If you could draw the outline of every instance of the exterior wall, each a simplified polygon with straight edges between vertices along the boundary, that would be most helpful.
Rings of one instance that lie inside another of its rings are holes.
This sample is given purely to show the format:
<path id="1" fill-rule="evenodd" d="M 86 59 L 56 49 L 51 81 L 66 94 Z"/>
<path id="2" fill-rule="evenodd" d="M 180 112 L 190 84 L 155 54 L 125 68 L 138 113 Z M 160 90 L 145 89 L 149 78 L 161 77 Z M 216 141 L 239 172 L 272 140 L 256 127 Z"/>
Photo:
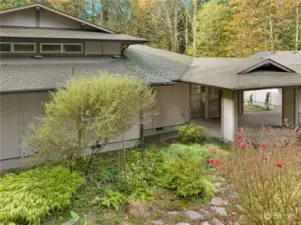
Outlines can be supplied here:
<path id="1" fill-rule="evenodd" d="M 121 53 L 121 42 L 117 42 L 103 41 L 104 42 L 98 41 L 85 41 L 85 55 L 117 55 Z"/>
<path id="2" fill-rule="evenodd" d="M 253 103 L 257 105 L 264 106 L 264 103 L 266 98 L 266 94 L 269 92 L 271 92 L 270 103 L 271 105 L 279 107 L 282 107 L 282 89 L 280 88 L 276 89 L 267 89 L 263 90 L 245 91 L 244 94 L 244 101 L 247 102 L 249 101 L 249 98 L 252 93 L 253 95 Z"/>
<path id="3" fill-rule="evenodd" d="M 120 54 L 121 50 L 121 43 L 119 42 L 112 42 L 106 41 L 108 42 L 103 42 L 103 54 L 106 55 L 111 55 Z"/>
<path id="4" fill-rule="evenodd" d="M 158 115 L 153 116 L 152 121 L 149 123 L 144 125 L 145 135 L 151 135 L 159 133 L 166 132 L 173 130 L 175 126 L 180 125 L 186 123 L 190 121 L 190 85 L 186 83 L 178 83 L 173 85 L 159 86 L 155 86 L 154 89 L 156 90 L 157 98 L 157 103 L 156 107 L 158 111 Z M 165 128 L 163 129 L 156 129 L 157 128 Z"/>
<path id="5" fill-rule="evenodd" d="M 75 29 L 79 29 L 81 28 L 80 23 L 67 18 L 59 15 L 55 13 L 48 11 L 44 9 L 41 9 L 40 12 L 40 27 L 55 28 L 62 28 Z"/>
<path id="6" fill-rule="evenodd" d="M 35 27 L 36 25 L 36 10 L 32 8 L 30 9 L 17 11 L 9 13 L 4 14 L 0 16 L 0 25 L 3 26 L 16 26 Z"/>
<path id="7" fill-rule="evenodd" d="M 29 9 L 26 9 L 8 13 L 4 14 L 0 16 L 0 25 L 5 26 L 19 26 L 32 27 L 36 27 L 37 23 L 36 22 L 38 18 L 39 22 L 39 27 L 56 28 L 81 29 L 81 27 L 80 23 L 72 20 L 63 16 L 59 15 L 44 9 L 40 9 L 40 14 L 39 19 L 36 14 L 36 9 L 32 8 Z"/>
<path id="8" fill-rule="evenodd" d="M 221 128 L 222 138 L 229 141 L 234 141 L 234 135 L 237 130 L 238 122 L 238 93 L 230 90 L 224 90 L 226 89 L 222 90 L 221 109 L 222 107 L 221 114 Z"/>
<path id="9" fill-rule="evenodd" d="M 86 41 L 85 44 L 85 55 L 94 55 L 101 54 L 103 53 L 102 46 L 102 42 L 98 41 Z"/>
<path id="10" fill-rule="evenodd" d="M 3 170 L 21 167 L 26 165 L 26 161 L 23 157 L 30 155 L 32 151 L 21 148 L 21 144 L 22 138 L 25 133 L 25 129 L 32 120 L 33 118 L 44 114 L 44 108 L 41 102 L 47 102 L 49 98 L 48 92 L 30 92 L 24 93 L 1 94 L 0 97 L 0 165 L 0 171 Z M 126 148 L 135 146 L 138 142 L 140 135 L 139 125 L 134 125 L 129 131 L 124 134 L 125 146 Z M 109 151 L 123 148 L 122 136 L 110 140 L 110 142 L 103 151 Z"/>
<path id="11" fill-rule="evenodd" d="M 0 138 L 1 145 L 0 154 L 1 160 L 22 157 L 26 155 L 26 151 L 20 147 L 22 137 L 24 134 L 24 129 L 34 116 L 35 117 L 44 113 L 42 102 L 46 102 L 49 98 L 47 92 L 30 92 L 32 93 L 12 94 L 4 94 L 0 95 L 0 105 L 1 109 L 0 113 L 1 123 L 1 140 Z"/>

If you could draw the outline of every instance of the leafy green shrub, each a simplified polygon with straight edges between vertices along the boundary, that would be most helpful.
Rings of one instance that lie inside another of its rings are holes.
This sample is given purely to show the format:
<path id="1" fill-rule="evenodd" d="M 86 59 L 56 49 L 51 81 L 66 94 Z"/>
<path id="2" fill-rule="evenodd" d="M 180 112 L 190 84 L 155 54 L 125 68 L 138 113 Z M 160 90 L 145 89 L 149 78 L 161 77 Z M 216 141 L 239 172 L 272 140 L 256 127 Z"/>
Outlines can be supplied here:
<path id="1" fill-rule="evenodd" d="M 16 174 L 13 173 L 5 175 L 3 179 L 0 180 L 0 222 L 4 223 L 13 222 L 20 224 L 39 224 L 42 218 L 44 218 L 53 212 L 62 210 L 69 205 L 72 195 L 82 183 L 84 181 L 78 173 L 70 173 L 69 170 L 61 167 L 47 168 L 49 167 L 43 167 L 41 168 L 33 169 Z"/>
<path id="2" fill-rule="evenodd" d="M 118 191 L 114 191 L 114 190 L 110 188 L 106 188 L 104 191 L 104 196 L 100 198 L 95 198 L 95 201 L 99 201 L 100 205 L 110 208 L 112 208 L 118 211 L 123 203 L 124 203 L 127 198 L 127 196 Z"/>
<path id="3" fill-rule="evenodd" d="M 186 124 L 178 127 L 178 132 L 182 142 L 187 144 L 192 143 L 197 143 L 205 139 L 204 128 L 203 126 L 199 126 L 191 124 Z"/>
<path id="4" fill-rule="evenodd" d="M 211 172 L 209 168 L 205 165 L 205 159 L 210 157 L 211 154 L 206 147 L 198 145 L 193 145 L 189 146 L 178 144 L 172 144 L 164 153 L 163 162 L 159 171 L 156 175 L 158 184 L 163 187 L 175 190 L 175 193 L 179 196 L 183 197 L 192 198 L 200 196 L 206 201 L 207 201 L 213 196 L 216 191 L 215 187 L 211 181 Z"/>

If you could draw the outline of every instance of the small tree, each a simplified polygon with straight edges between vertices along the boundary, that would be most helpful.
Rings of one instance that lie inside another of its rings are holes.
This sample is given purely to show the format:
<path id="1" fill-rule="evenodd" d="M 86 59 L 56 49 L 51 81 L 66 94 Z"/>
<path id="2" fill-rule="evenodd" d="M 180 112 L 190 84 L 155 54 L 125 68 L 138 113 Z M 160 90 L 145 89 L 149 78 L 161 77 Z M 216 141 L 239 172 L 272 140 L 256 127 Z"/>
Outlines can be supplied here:
<path id="1" fill-rule="evenodd" d="M 140 112 L 155 105 L 155 96 L 151 87 L 136 80 L 128 76 L 123 76 L 116 74 L 102 73 L 97 75 L 88 75 L 76 77 L 70 80 L 65 87 L 52 94 L 51 102 L 45 104 L 45 116 L 37 119 L 30 127 L 24 139 L 25 146 L 32 148 L 37 152 L 34 158 L 38 163 L 67 163 L 71 171 L 76 157 L 89 153 L 89 158 L 86 172 L 87 174 L 93 161 L 94 156 L 102 150 L 111 139 L 124 133 L 132 127 L 133 123 L 140 121 Z M 144 113 L 144 122 L 150 119 L 151 113 Z"/>

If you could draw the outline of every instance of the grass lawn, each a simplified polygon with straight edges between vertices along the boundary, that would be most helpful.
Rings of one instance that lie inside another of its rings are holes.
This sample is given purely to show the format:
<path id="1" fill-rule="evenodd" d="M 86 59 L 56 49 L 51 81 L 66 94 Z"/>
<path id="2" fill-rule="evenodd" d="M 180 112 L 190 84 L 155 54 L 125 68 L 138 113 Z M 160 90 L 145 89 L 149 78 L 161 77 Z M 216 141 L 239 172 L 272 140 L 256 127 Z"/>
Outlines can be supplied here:
<path id="1" fill-rule="evenodd" d="M 244 110 L 245 112 L 252 111 L 267 111 L 266 108 L 261 106 L 249 104 L 245 104 L 244 106 Z M 274 106 L 270 106 L 270 110 L 275 110 L 275 107 Z"/>

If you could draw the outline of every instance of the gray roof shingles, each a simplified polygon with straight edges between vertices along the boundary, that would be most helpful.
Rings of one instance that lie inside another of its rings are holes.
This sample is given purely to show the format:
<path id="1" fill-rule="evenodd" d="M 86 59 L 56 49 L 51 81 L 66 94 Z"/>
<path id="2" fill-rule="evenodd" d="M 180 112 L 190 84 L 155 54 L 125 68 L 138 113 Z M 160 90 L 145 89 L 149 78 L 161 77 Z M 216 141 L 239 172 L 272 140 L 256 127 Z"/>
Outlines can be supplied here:
<path id="1" fill-rule="evenodd" d="M 114 73 L 119 73 L 123 75 L 130 75 L 144 82 L 151 84 L 172 84 L 172 81 L 182 81 L 229 89 L 252 89 L 291 86 L 301 85 L 301 73 L 298 69 L 301 62 L 291 60 L 287 60 L 286 66 L 294 69 L 297 73 L 262 71 L 258 71 L 245 74 L 236 74 L 265 60 L 261 57 L 243 58 L 196 58 L 167 51 L 157 49 L 142 45 L 132 45 L 126 51 L 126 59 L 114 59 L 106 57 L 60 57 L 45 57 L 42 59 L 37 59 L 29 58 L 21 60 L 17 58 L 2 58 L 0 61 L 0 92 L 7 92 L 31 90 L 54 89 L 64 86 L 66 82 L 72 75 L 74 70 L 74 75 L 81 75 L 89 73 L 96 73 L 99 71 L 106 71 Z M 278 62 L 281 64 L 281 59 L 272 59 Z"/>
<path id="2" fill-rule="evenodd" d="M 301 72 L 299 69 L 301 65 L 301 60 L 298 61 L 297 57 L 293 60 L 286 60 L 287 63 L 282 64 L 282 60 L 271 58 L 275 61 L 297 72 L 297 73 L 280 72 L 272 71 L 258 71 L 245 74 L 238 74 L 238 73 L 259 63 L 271 57 L 262 58 L 260 57 L 254 57 L 250 58 L 195 58 L 191 66 L 182 78 L 183 81 L 197 83 L 205 85 L 236 90 L 269 88 L 291 86 L 301 86 Z"/>

